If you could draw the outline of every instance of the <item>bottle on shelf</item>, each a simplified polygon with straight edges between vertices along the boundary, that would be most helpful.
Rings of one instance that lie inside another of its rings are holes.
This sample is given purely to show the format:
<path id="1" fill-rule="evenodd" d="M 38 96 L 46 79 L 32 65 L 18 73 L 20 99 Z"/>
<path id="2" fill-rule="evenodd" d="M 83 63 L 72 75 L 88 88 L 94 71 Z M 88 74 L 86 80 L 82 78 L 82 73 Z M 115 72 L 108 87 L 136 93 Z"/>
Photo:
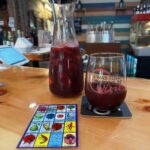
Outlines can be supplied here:
<path id="1" fill-rule="evenodd" d="M 17 39 L 15 38 L 17 38 L 16 35 L 16 30 L 17 29 L 13 28 L 12 27 L 11 32 L 13 40 L 14 45 L 15 44 Z"/>
<path id="2" fill-rule="evenodd" d="M 34 46 L 38 46 L 38 40 L 37 31 L 36 30 L 32 30 L 31 32 L 31 36 L 33 40 L 33 44 Z"/>
<path id="3" fill-rule="evenodd" d="M 124 8 L 125 7 L 125 3 L 124 0 L 120 0 L 119 4 L 119 8 Z"/>
<path id="4" fill-rule="evenodd" d="M 102 39 L 102 42 L 107 43 L 109 42 L 109 37 L 108 26 L 105 20 L 103 23 Z"/>
<path id="5" fill-rule="evenodd" d="M 21 36 L 21 31 L 19 30 L 17 30 L 17 38 L 20 38 Z"/>
<path id="6" fill-rule="evenodd" d="M 82 8 L 82 4 L 80 0 L 79 0 L 76 6 L 76 10 L 81 10 Z"/>
<path id="7" fill-rule="evenodd" d="M 143 14 L 143 4 L 141 4 L 139 10 L 139 14 Z"/>
<path id="8" fill-rule="evenodd" d="M 32 44 L 33 42 L 33 38 L 31 32 L 26 32 L 25 36 L 26 40 L 27 38 L 29 42 L 30 41 Z"/>
<path id="9" fill-rule="evenodd" d="M 137 5 L 135 9 L 134 7 L 133 15 L 144 14 L 150 14 L 150 6 L 147 4 L 139 4 L 141 5 Z"/>
<path id="10" fill-rule="evenodd" d="M 25 32 L 21 31 L 21 37 L 24 37 L 24 33 Z"/>
<path id="11" fill-rule="evenodd" d="M 111 42 L 115 41 L 115 34 L 114 25 L 114 21 L 111 21 L 110 26 L 110 31 L 109 29 L 110 36 L 110 40 Z"/>
<path id="12" fill-rule="evenodd" d="M 150 14 L 150 5 L 147 5 L 147 9 L 146 13 L 149 14 Z"/>
<path id="13" fill-rule="evenodd" d="M 140 5 L 137 5 L 136 10 L 136 14 L 140 14 Z"/>
<path id="14" fill-rule="evenodd" d="M 77 34 L 80 33 L 81 33 L 81 18 L 80 17 L 75 19 L 74 18 L 74 22 L 75 30 Z"/>
<path id="15" fill-rule="evenodd" d="M 133 15 L 136 15 L 136 8 L 133 8 Z"/>
<path id="16" fill-rule="evenodd" d="M 7 45 L 10 46 L 14 46 L 14 43 L 11 31 L 8 31 L 8 38 Z"/>
<path id="17" fill-rule="evenodd" d="M 5 30 L 3 33 L 3 45 L 7 45 L 8 37 L 7 36 L 7 32 Z"/>
<path id="18" fill-rule="evenodd" d="M 1 26 L 0 29 L 0 45 L 3 45 L 3 30 Z"/>
<path id="19" fill-rule="evenodd" d="M 147 12 L 147 5 L 144 4 L 143 7 L 143 14 L 146 14 Z"/>

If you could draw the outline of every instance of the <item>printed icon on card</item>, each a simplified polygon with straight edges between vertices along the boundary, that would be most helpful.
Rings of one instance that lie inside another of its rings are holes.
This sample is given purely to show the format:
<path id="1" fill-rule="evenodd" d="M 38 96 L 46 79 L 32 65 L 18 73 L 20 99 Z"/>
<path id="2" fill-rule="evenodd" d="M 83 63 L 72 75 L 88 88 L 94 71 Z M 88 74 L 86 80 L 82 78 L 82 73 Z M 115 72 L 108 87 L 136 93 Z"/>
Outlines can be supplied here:
<path id="1" fill-rule="evenodd" d="M 75 105 L 68 105 L 67 108 L 67 112 L 71 112 L 75 111 Z"/>
<path id="2" fill-rule="evenodd" d="M 64 138 L 64 142 L 67 144 L 74 144 L 76 141 L 76 139 L 74 135 L 72 134 L 66 134 L 66 136 Z"/>
<path id="3" fill-rule="evenodd" d="M 42 113 L 37 113 L 36 115 L 35 113 L 34 120 L 40 121 L 43 120 L 44 114 Z"/>
<path id="4" fill-rule="evenodd" d="M 63 105 L 58 105 L 57 108 L 57 112 L 65 112 L 66 107 Z"/>
<path id="5" fill-rule="evenodd" d="M 58 133 L 52 132 L 54 133 L 51 133 L 49 145 L 49 147 L 61 147 L 62 146 L 63 134 L 64 133 L 56 132 Z"/>
<path id="6" fill-rule="evenodd" d="M 65 115 L 63 114 L 57 114 L 56 117 L 60 119 L 64 118 Z"/>
<path id="7" fill-rule="evenodd" d="M 68 133 L 69 132 L 76 132 L 76 125 L 75 121 L 71 121 L 73 122 L 65 122 L 64 132 Z"/>
<path id="8" fill-rule="evenodd" d="M 42 113 L 46 112 L 48 107 L 44 106 L 40 106 L 37 110 L 39 112 L 44 112 Z"/>
<path id="9" fill-rule="evenodd" d="M 55 113 L 57 109 L 57 106 L 49 106 L 47 110 L 47 112 Z"/>
<path id="10" fill-rule="evenodd" d="M 67 112 L 69 113 L 66 113 L 66 120 L 71 121 L 75 120 L 76 118 L 75 113 L 71 112 Z"/>
<path id="11" fill-rule="evenodd" d="M 56 114 L 50 113 L 46 115 L 46 118 L 49 119 L 54 119 L 55 115 Z"/>
<path id="12" fill-rule="evenodd" d="M 35 140 L 35 136 L 31 134 L 26 136 L 23 138 L 24 143 L 29 143 L 29 144 L 33 142 Z"/>
<path id="13" fill-rule="evenodd" d="M 37 134 L 35 134 L 31 133 L 33 134 L 28 134 L 24 135 L 24 138 L 23 136 L 22 140 L 20 144 L 20 147 L 33 147 Z"/>
<path id="14" fill-rule="evenodd" d="M 41 127 L 39 133 L 50 133 L 51 132 L 52 124 L 54 123 L 50 122 L 42 122 Z"/>
<path id="15" fill-rule="evenodd" d="M 65 147 L 69 146 L 67 147 L 75 146 L 76 144 L 76 140 L 77 140 L 76 138 L 76 134 L 74 133 L 64 133 L 63 144 L 64 148 Z"/>
<path id="16" fill-rule="evenodd" d="M 39 125 L 35 124 L 29 129 L 32 131 L 37 131 L 38 130 L 38 126 Z"/>
<path id="17" fill-rule="evenodd" d="M 37 121 L 33 121 L 30 125 L 27 131 L 27 133 L 37 133 L 40 128 L 41 124 L 42 123 L 38 121 L 37 123 Z"/>
<path id="18" fill-rule="evenodd" d="M 49 131 L 50 129 L 50 123 L 44 123 L 43 126 L 46 131 Z"/>
<path id="19" fill-rule="evenodd" d="M 42 133 L 38 134 L 38 135 L 35 142 L 34 146 L 37 147 L 47 147 L 50 135 L 49 133 Z"/>
<path id="20" fill-rule="evenodd" d="M 54 123 L 52 126 L 52 130 L 53 132 L 57 132 L 62 131 L 63 124 L 61 123 Z"/>

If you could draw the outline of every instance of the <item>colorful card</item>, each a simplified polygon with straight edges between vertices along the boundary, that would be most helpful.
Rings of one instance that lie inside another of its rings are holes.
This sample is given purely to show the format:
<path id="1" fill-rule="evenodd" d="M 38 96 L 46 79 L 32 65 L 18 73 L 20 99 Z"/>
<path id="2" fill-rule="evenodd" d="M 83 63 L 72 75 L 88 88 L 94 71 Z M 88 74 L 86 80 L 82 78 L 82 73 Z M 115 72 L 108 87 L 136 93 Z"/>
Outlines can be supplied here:
<path id="1" fill-rule="evenodd" d="M 61 104 L 57 105 L 53 104 L 55 105 L 40 105 L 37 109 L 23 136 L 22 137 L 17 147 L 18 148 L 55 148 L 74 147 L 78 147 L 78 130 L 77 109 L 77 105 L 75 104 Z"/>

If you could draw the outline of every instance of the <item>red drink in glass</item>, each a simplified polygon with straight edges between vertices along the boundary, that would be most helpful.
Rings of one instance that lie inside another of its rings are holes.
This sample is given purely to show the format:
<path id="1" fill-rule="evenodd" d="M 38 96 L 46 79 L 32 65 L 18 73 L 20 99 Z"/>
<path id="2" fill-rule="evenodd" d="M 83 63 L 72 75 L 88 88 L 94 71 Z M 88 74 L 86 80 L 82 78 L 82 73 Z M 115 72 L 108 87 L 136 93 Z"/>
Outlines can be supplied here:
<path id="1" fill-rule="evenodd" d="M 49 86 L 52 93 L 56 95 L 64 97 L 68 97 L 76 95 L 76 94 L 81 92 L 83 88 L 83 75 L 82 64 L 82 60 L 80 52 L 79 47 L 74 47 L 63 46 L 59 47 L 53 47 L 51 48 L 50 57 L 49 76 Z"/>
<path id="2" fill-rule="evenodd" d="M 90 83 L 87 83 L 85 87 L 85 93 L 88 99 L 88 101 L 93 107 L 98 108 L 98 109 L 103 111 L 112 110 L 116 108 L 121 105 L 124 100 L 126 96 L 127 91 L 125 86 L 112 82 L 94 82 Z"/>

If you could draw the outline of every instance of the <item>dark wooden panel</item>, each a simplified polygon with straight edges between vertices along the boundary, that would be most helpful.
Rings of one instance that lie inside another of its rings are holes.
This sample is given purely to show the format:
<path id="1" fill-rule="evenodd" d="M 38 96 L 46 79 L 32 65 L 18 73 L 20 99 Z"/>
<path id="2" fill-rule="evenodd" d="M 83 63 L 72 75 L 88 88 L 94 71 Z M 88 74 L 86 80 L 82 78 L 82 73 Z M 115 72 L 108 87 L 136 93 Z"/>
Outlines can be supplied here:
<path id="1" fill-rule="evenodd" d="M 85 43 L 85 49 L 87 54 L 95 53 L 104 52 L 117 52 L 121 53 L 120 48 L 120 43 Z"/>

